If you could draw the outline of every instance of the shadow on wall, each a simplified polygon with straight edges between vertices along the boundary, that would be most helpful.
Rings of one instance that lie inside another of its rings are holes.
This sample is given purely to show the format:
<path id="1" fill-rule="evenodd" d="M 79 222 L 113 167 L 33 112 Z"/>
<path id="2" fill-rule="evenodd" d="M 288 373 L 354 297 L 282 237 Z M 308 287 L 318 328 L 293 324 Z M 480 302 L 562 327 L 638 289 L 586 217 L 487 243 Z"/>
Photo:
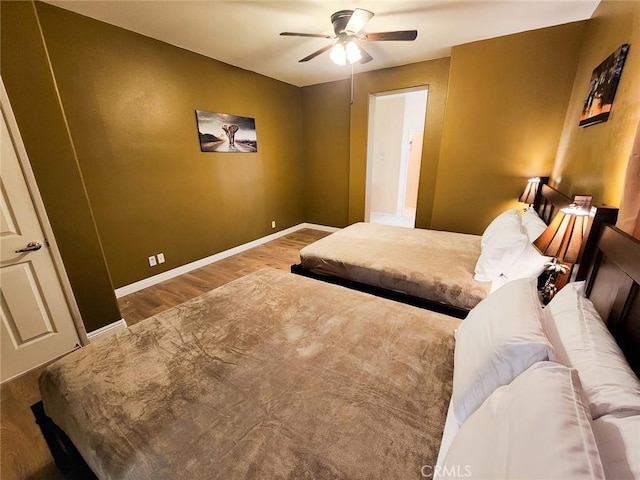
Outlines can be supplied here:
<path id="1" fill-rule="evenodd" d="M 632 235 L 636 238 L 640 239 L 640 120 L 637 129 L 634 143 L 627 167 L 617 226 L 624 231 Z"/>

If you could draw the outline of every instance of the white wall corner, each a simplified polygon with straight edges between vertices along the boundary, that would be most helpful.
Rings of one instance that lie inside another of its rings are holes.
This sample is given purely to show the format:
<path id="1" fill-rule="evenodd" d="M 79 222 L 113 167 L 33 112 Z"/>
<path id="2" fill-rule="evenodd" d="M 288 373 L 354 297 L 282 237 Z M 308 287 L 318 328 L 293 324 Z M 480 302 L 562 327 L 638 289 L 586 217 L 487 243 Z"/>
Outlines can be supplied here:
<path id="1" fill-rule="evenodd" d="M 94 343 L 95 341 L 103 339 L 115 334 L 116 333 L 129 327 L 124 319 L 121 319 L 117 321 L 100 328 L 87 333 L 87 337 L 90 343 Z"/>

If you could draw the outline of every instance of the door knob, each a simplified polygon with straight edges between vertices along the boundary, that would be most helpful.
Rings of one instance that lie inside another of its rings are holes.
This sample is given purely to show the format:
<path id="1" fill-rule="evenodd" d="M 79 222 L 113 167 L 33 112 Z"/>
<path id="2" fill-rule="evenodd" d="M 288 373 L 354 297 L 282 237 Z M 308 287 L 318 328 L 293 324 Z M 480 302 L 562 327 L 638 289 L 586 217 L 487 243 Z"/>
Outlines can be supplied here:
<path id="1" fill-rule="evenodd" d="M 23 253 L 27 252 L 36 251 L 42 248 L 42 244 L 41 243 L 37 241 L 33 241 L 33 242 L 28 243 L 26 247 L 15 251 L 15 253 Z"/>

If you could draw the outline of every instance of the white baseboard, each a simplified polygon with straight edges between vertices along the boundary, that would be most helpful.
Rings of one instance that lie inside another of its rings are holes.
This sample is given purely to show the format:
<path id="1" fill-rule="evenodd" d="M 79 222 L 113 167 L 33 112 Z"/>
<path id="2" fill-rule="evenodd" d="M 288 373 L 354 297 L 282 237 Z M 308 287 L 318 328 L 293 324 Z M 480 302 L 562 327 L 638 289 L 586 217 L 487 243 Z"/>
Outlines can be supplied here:
<path id="1" fill-rule="evenodd" d="M 297 225 L 266 236 L 258 239 L 198 260 L 175 268 L 116 289 L 115 292 L 117 299 L 122 297 L 165 281 L 183 274 L 216 262 L 255 247 L 305 228 L 313 229 L 330 232 L 335 232 L 340 230 L 339 228 L 309 223 L 302 223 Z"/>
<path id="2" fill-rule="evenodd" d="M 119 331 L 127 328 L 127 323 L 123 318 L 117 321 L 112 323 L 93 331 L 87 333 L 87 337 L 90 343 L 92 343 L 98 340 L 111 336 Z"/>
<path id="3" fill-rule="evenodd" d="M 297 226 L 297 230 L 307 228 L 312 229 L 334 233 L 342 229 L 340 228 L 334 227 L 316 224 L 310 223 L 303 223 Z"/>

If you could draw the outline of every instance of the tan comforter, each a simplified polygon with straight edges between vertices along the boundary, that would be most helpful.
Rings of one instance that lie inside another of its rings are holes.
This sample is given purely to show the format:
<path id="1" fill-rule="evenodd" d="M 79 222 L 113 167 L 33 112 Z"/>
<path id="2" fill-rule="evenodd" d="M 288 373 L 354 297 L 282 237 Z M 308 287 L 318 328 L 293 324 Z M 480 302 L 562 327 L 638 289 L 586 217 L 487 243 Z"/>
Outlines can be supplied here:
<path id="1" fill-rule="evenodd" d="M 356 223 L 303 248 L 300 252 L 301 264 L 305 269 L 318 274 L 342 278 L 459 308 L 470 309 L 487 296 L 492 282 L 478 282 L 473 279 L 475 266 L 480 254 L 480 236 L 431 230 L 417 229 L 367 223 Z"/>
<path id="2" fill-rule="evenodd" d="M 47 368 L 39 380 L 46 413 L 66 432 L 94 471 L 103 479 L 360 479 L 421 478 L 421 467 L 435 464 L 451 390 L 453 362 L 453 331 L 459 320 L 287 273 L 266 269 L 238 280 L 146 320 L 114 336 L 73 353 Z"/>

